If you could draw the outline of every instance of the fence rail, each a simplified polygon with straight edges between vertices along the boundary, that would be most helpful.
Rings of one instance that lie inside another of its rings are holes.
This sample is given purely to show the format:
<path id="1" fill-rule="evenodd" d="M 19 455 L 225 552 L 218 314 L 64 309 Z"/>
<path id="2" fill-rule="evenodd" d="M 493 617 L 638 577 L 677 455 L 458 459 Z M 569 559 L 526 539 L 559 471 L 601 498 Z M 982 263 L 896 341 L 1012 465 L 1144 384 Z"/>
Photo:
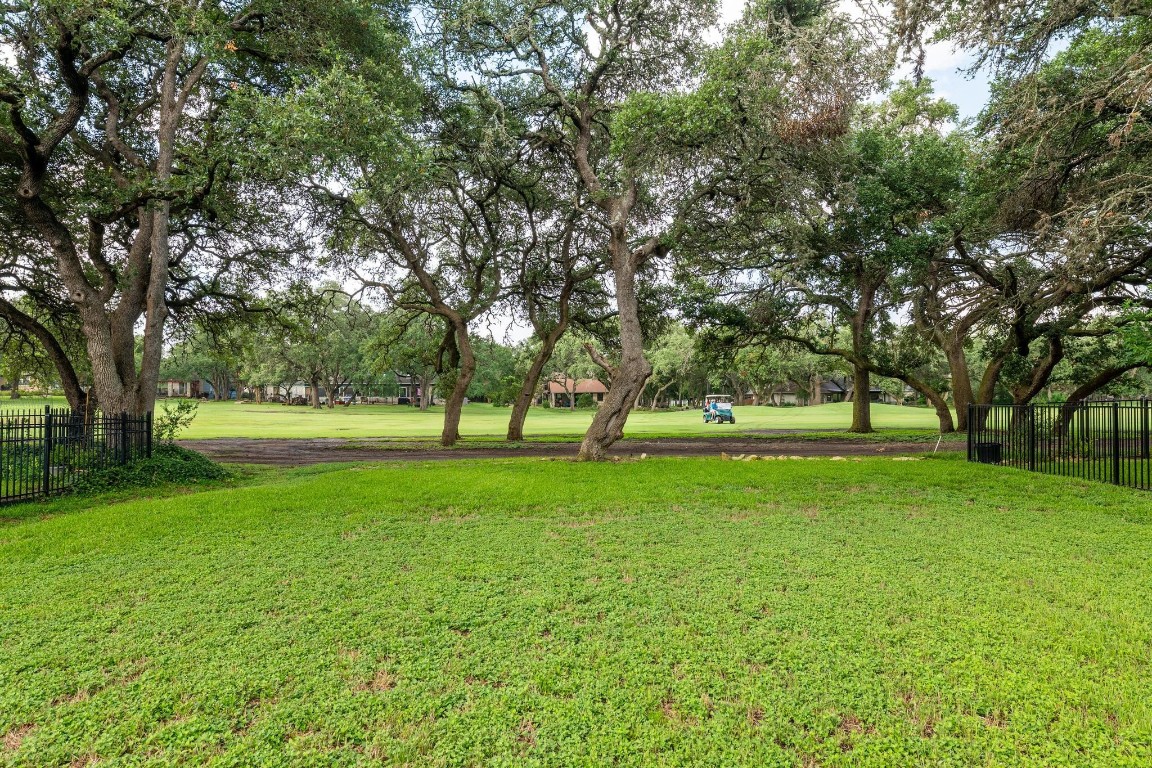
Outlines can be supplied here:
<path id="1" fill-rule="evenodd" d="M 1150 449 L 1150 400 L 1143 399 L 1123 401 L 1086 401 L 1073 404 L 1007 405 L 969 405 L 968 461 L 1005 465 L 1036 472 L 1095 480 L 1145 490 L 1152 490 L 1152 453 Z"/>
<path id="2" fill-rule="evenodd" d="M 152 456 L 152 413 L 134 417 L 127 414 L 91 414 L 47 407 L 41 411 L 8 411 L 0 413 L 0 505 L 42 498 L 69 489 L 85 474 L 111 466 L 127 464 L 138 459 Z"/>

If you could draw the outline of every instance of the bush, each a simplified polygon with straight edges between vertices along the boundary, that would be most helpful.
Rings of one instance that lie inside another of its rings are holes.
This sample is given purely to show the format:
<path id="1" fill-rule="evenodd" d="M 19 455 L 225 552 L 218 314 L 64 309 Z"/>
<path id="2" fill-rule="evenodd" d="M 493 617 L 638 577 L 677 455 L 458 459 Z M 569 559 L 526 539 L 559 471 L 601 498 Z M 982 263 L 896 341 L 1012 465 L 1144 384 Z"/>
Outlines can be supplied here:
<path id="1" fill-rule="evenodd" d="M 152 457 L 129 464 L 113 466 L 88 473 L 77 479 L 73 487 L 74 493 L 92 493 L 125 488 L 146 488 L 170 483 L 186 485 L 227 479 L 231 475 L 225 468 L 199 453 L 170 443 L 163 443 L 155 446 Z"/>
<path id="2" fill-rule="evenodd" d="M 157 441 L 167 443 L 172 442 L 178 434 L 189 426 L 195 418 L 199 405 L 198 401 L 187 399 L 181 399 L 170 402 L 166 402 L 154 419 L 154 435 Z"/>

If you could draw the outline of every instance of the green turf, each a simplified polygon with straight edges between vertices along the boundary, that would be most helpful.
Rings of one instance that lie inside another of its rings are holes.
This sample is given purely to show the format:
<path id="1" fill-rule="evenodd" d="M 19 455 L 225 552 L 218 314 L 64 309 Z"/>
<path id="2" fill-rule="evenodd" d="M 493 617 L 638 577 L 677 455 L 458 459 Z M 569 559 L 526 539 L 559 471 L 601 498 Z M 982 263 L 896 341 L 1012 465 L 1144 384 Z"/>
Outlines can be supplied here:
<path id="1" fill-rule="evenodd" d="M 16 766 L 1149 766 L 1152 762 L 1152 521 L 1146 494 L 948 460 L 782 461 L 669 460 L 601 465 L 523 460 L 320 468 L 261 476 L 256 485 L 88 508 L 33 507 L 57 516 L 0 526 L 0 764 Z"/>
<path id="2" fill-rule="evenodd" d="M 42 412 L 46 405 L 55 408 L 65 408 L 69 406 L 65 397 L 44 397 L 37 395 L 24 395 L 16 399 L 11 399 L 7 393 L 0 393 L 0 413 L 11 411 L 38 411 Z"/>
<path id="3" fill-rule="evenodd" d="M 201 401 L 193 426 L 181 436 L 185 439 L 232 437 L 307 438 L 349 437 L 436 438 L 441 432 L 443 416 L 442 406 L 425 413 L 408 406 L 357 406 L 318 410 L 306 407 L 238 402 Z M 736 406 L 737 425 L 704 425 L 700 411 L 653 412 L 643 409 L 631 412 L 626 432 L 632 436 L 718 436 L 756 433 L 761 430 L 797 430 L 803 432 L 846 429 L 851 423 L 851 404 L 844 403 L 810 407 L 781 408 Z M 922 437 L 938 428 L 938 421 L 930 408 L 872 405 L 874 427 L 894 437 L 899 430 L 908 433 L 898 438 Z M 593 411 L 535 408 L 530 411 L 525 430 L 528 437 L 578 437 L 584 433 L 593 416 Z M 510 409 L 474 403 L 465 408 L 461 432 L 466 437 L 501 438 L 506 432 Z M 0 413 L 12 410 L 42 410 L 46 404 L 56 408 L 68 407 L 65 398 L 26 395 L 16 401 L 0 396 Z M 166 401 L 156 403 L 162 412 Z"/>
<path id="4" fill-rule="evenodd" d="M 441 407 L 424 413 L 408 406 L 355 406 L 316 410 L 309 407 L 228 402 L 204 402 L 192 426 L 182 437 L 188 439 L 231 437 L 306 438 L 319 437 L 438 437 L 444 416 Z M 845 429 L 851 424 L 851 403 L 798 408 L 735 407 L 736 425 L 704 425 L 700 411 L 654 412 L 639 410 L 630 414 L 626 435 L 728 435 L 766 429 L 818 430 L 823 429 Z M 536 408 L 530 411 L 524 432 L 529 436 L 583 434 L 594 415 L 592 411 Z M 874 404 L 873 409 L 874 427 L 885 429 L 938 429 L 938 421 L 931 409 Z M 463 436 L 504 436 L 511 409 L 475 404 L 466 407 L 460 428 Z"/>

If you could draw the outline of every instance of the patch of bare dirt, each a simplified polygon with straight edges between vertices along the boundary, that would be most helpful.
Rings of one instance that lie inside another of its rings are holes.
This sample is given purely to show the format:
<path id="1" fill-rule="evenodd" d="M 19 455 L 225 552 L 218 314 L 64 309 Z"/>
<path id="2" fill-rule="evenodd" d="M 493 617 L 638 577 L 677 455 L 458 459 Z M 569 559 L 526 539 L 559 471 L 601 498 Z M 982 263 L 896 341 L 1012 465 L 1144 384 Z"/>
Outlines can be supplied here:
<path id="1" fill-rule="evenodd" d="M 384 441 L 377 442 L 334 438 L 316 439 L 281 439 L 223 438 L 219 439 L 180 441 L 182 445 L 222 462 L 256 464 L 290 467 L 342 462 L 417 461 L 465 459 L 548 458 L 562 459 L 575 457 L 580 446 L 574 442 L 535 442 L 515 445 L 463 443 L 451 449 Z M 658 457 L 717 457 L 721 454 L 802 457 L 925 455 L 932 453 L 935 444 L 920 442 L 876 442 L 849 439 L 793 440 L 746 437 L 742 438 L 678 438 L 626 439 L 615 444 L 613 453 L 621 458 Z M 946 445 L 939 450 L 958 450 L 960 446 Z"/>
<path id="2" fill-rule="evenodd" d="M 31 733 L 35 726 L 31 724 L 25 724 L 16 727 L 8 731 L 3 737 L 2 742 L 4 751 L 10 753 L 18 751 L 27 736 Z"/>

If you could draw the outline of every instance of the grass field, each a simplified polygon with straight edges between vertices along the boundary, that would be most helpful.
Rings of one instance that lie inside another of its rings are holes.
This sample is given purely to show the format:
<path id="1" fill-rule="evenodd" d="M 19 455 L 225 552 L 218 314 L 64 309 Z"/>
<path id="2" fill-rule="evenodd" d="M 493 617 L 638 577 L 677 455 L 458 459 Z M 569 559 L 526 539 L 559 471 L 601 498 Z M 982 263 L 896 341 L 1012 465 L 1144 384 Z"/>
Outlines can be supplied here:
<path id="1" fill-rule="evenodd" d="M 17 399 L 11 399 L 6 392 L 0 395 L 0 413 L 17 410 L 26 411 L 42 411 L 46 405 L 56 408 L 67 408 L 67 400 L 63 397 L 45 397 L 29 395 L 24 395 Z"/>
<path id="2" fill-rule="evenodd" d="M 872 460 L 733 463 L 687 459 L 599 465 L 521 460 L 366 466 L 263 474 L 251 486 L 85 507 L 75 500 L 10 510 L 16 520 L 0 527 L 0 766 L 1149 766 L 1152 762 L 1152 515 L 1147 494 L 941 459 L 907 462 Z"/>
<path id="3" fill-rule="evenodd" d="M 440 407 L 425 413 L 407 406 L 357 406 L 326 409 L 228 402 L 206 402 L 201 405 L 195 421 L 182 437 L 189 439 L 235 437 L 301 438 L 326 437 L 391 437 L 424 438 L 439 437 L 444 413 Z M 626 435 L 724 435 L 766 429 L 815 430 L 847 428 L 851 422 L 851 403 L 801 408 L 736 407 L 736 425 L 704 425 L 701 413 L 695 410 L 674 412 L 634 411 L 629 418 Z M 536 408 L 528 414 L 525 436 L 575 436 L 584 433 L 594 412 Z M 476 437 L 504 436 L 511 409 L 476 403 L 466 407 L 461 423 L 461 435 Z M 874 426 L 881 429 L 938 429 L 938 423 L 931 409 L 879 405 L 873 405 Z"/>
<path id="4" fill-rule="evenodd" d="M 438 439 L 442 427 L 443 407 L 424 412 L 408 406 L 358 406 L 317 409 L 271 404 L 201 401 L 194 422 L 180 437 L 184 439 L 240 438 L 369 438 Z M 737 406 L 735 425 L 704 425 L 700 411 L 632 411 L 625 434 L 638 437 L 726 436 L 759 433 L 765 430 L 788 430 L 810 432 L 847 429 L 851 422 L 851 403 L 843 403 L 809 407 L 786 408 Z M 585 410 L 533 408 L 529 413 L 525 429 L 526 438 L 577 438 L 585 432 L 595 412 Z M 873 427 L 903 440 L 915 431 L 925 437 L 936 432 L 939 424 L 932 409 L 872 404 Z M 503 438 L 511 410 L 473 403 L 464 409 L 460 433 L 466 438 Z M 15 400 L 0 397 L 0 413 L 15 410 L 41 410 L 47 405 L 62 408 L 68 404 L 62 397 L 45 398 L 28 396 Z M 166 402 L 159 401 L 156 408 L 162 412 Z"/>

